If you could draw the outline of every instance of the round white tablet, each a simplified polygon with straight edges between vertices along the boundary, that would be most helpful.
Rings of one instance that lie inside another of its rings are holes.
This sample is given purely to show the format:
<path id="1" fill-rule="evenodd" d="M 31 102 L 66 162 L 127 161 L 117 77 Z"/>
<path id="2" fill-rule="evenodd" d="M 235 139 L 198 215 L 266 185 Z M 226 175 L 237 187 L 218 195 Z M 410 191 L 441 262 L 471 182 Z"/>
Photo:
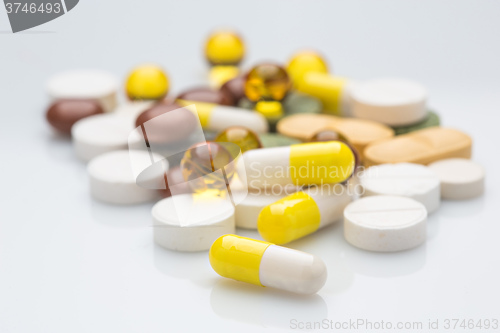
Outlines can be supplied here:
<path id="1" fill-rule="evenodd" d="M 99 101 L 105 112 L 113 111 L 117 104 L 118 79 L 113 75 L 107 72 L 99 70 L 73 70 L 60 73 L 53 76 L 46 82 L 46 89 L 49 96 L 54 100 L 61 99 L 93 99 Z"/>
<path id="2" fill-rule="evenodd" d="M 441 197 L 444 199 L 458 200 L 465 199 L 470 199 L 481 195 L 484 191 L 484 186 L 485 172 L 482 166 L 468 159 L 454 158 L 437 161 L 429 165 L 429 168 L 437 174 L 441 182 Z"/>
<path id="3" fill-rule="evenodd" d="M 440 181 L 437 175 L 430 169 L 426 166 L 412 163 L 399 163 L 395 164 L 384 164 L 370 167 L 362 173 L 360 173 L 359 180 L 363 188 L 363 196 L 380 195 L 392 195 L 408 197 L 413 199 L 423 204 L 426 208 L 429 214 L 437 210 L 440 204 Z"/>
<path id="4" fill-rule="evenodd" d="M 398 196 L 372 196 L 360 199 L 348 205 L 344 211 L 344 235 L 346 240 L 351 244 L 359 248 L 371 251 L 389 252 L 405 250 L 415 247 L 423 243 L 426 239 L 426 230 L 427 212 L 424 206 L 420 203 L 412 199 Z"/>
<path id="5" fill-rule="evenodd" d="M 427 102 L 427 91 L 423 86 L 415 82 L 407 80 L 391 78 L 385 78 L 383 79 L 371 80 L 356 85 L 351 91 L 352 107 L 352 111 L 355 117 L 367 119 L 380 122 L 390 126 L 402 126 L 417 123 L 425 119 L 427 115 L 426 100 Z"/>
<path id="6" fill-rule="evenodd" d="M 93 158 L 101 154 L 112 151 L 123 149 L 127 149 L 129 144 L 129 137 L 136 126 L 134 125 L 135 119 L 128 114 L 119 114 L 111 113 L 109 114 L 101 114 L 84 118 L 73 125 L 71 132 L 73 144 L 77 157 L 84 161 L 88 161 Z M 144 139 L 141 136 L 133 136 L 134 140 L 139 141 Z"/>
<path id="7" fill-rule="evenodd" d="M 87 169 L 90 181 L 90 190 L 93 197 L 98 200 L 109 203 L 126 205 L 143 203 L 155 200 L 159 198 L 159 191 L 151 188 L 159 189 L 164 185 L 164 173 L 168 168 L 168 162 L 162 156 L 155 154 L 150 155 L 148 151 L 120 150 L 100 155 L 89 162 Z M 157 161 L 161 161 L 161 167 L 151 168 L 149 172 L 141 173 L 141 169 L 145 171 L 150 164 L 151 158 Z M 136 179 L 140 174 L 143 182 L 149 185 L 147 189 L 136 184 Z M 157 187 L 152 185 L 157 183 Z"/>
<path id="8" fill-rule="evenodd" d="M 299 187 L 291 187 L 279 188 L 283 190 L 281 191 L 278 189 L 273 190 L 272 188 L 249 191 L 244 199 L 235 206 L 235 221 L 237 227 L 247 229 L 257 229 L 257 220 L 260 213 L 263 208 L 293 193 L 297 191 Z"/>
<path id="9" fill-rule="evenodd" d="M 235 231 L 234 208 L 229 199 L 213 198 L 201 198 L 196 195 L 187 194 L 173 196 L 162 200 L 155 204 L 152 210 L 152 215 L 154 226 L 154 239 L 157 244 L 170 250 L 191 252 L 208 250 L 214 241 L 219 237 L 226 234 L 233 234 Z"/>

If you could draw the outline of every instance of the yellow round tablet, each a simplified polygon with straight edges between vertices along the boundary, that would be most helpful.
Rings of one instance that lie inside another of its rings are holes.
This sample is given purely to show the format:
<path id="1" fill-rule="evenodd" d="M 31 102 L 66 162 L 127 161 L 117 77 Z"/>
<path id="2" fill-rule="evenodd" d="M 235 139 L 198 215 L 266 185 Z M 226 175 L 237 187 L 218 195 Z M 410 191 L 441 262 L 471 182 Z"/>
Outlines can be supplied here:
<path id="1" fill-rule="evenodd" d="M 167 74 L 160 66 L 146 64 L 148 65 L 141 65 L 134 68 L 129 75 L 126 82 L 126 92 L 128 97 L 132 100 L 156 100 L 165 97 L 169 89 L 169 80 Z"/>
<path id="2" fill-rule="evenodd" d="M 211 65 L 237 65 L 244 58 L 245 49 L 243 41 L 238 34 L 230 31 L 217 31 L 210 35 L 205 45 L 205 54 L 206 58 Z"/>
<path id="3" fill-rule="evenodd" d="M 311 72 L 328 73 L 328 67 L 323 57 L 318 53 L 314 51 L 302 51 L 293 55 L 293 56 L 288 63 L 286 69 L 288 73 L 295 85 L 299 84 L 305 74 Z"/>

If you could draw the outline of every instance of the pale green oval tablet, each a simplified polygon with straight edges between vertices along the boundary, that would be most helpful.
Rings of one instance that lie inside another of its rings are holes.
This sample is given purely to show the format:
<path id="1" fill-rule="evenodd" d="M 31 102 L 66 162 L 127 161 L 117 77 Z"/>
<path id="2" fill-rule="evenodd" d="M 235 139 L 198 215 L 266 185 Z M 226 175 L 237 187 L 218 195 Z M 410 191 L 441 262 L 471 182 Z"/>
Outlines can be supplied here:
<path id="1" fill-rule="evenodd" d="M 264 148 L 268 148 L 285 146 L 289 146 L 295 144 L 301 143 L 301 141 L 296 139 L 281 135 L 282 134 L 270 133 L 264 133 L 259 135 L 259 138 Z"/>
<path id="2" fill-rule="evenodd" d="M 396 135 L 406 134 L 407 133 L 426 128 L 430 127 L 439 126 L 440 124 L 440 119 L 438 115 L 438 114 L 433 111 L 429 110 L 428 115 L 424 121 L 414 124 L 407 126 L 396 127 L 392 127 L 394 130 Z"/>

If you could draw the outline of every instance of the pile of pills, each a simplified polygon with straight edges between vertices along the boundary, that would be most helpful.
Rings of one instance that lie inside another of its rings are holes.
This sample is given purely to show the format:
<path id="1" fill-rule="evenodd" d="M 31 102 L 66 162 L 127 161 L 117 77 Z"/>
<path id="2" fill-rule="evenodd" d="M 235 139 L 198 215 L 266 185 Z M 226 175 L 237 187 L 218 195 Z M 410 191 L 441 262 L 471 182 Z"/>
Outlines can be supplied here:
<path id="1" fill-rule="evenodd" d="M 207 38 L 204 55 L 210 67 L 206 86 L 186 89 L 176 96 L 169 95 L 170 79 L 162 67 L 152 64 L 134 67 L 123 84 L 127 102 L 119 103 L 120 85 L 112 74 L 95 70 L 81 70 L 59 73 L 48 80 L 46 89 L 51 102 L 46 111 L 47 122 L 57 131 L 71 136 L 76 157 L 86 163 L 91 195 L 94 199 L 114 205 L 129 205 L 156 201 L 149 218 L 153 221 L 154 242 L 171 251 L 208 251 L 207 258 L 215 271 L 222 276 L 257 285 L 281 289 L 300 294 L 317 293 L 327 280 L 326 266 L 320 257 L 281 246 L 304 237 L 309 237 L 331 224 L 343 221 L 345 240 L 353 246 L 370 251 L 390 252 L 411 249 L 426 242 L 427 216 L 438 210 L 441 200 L 461 200 L 474 198 L 483 194 L 485 173 L 482 167 L 471 160 L 472 139 L 459 129 L 440 127 L 440 117 L 427 106 L 428 92 L 420 83 L 398 78 L 386 78 L 364 81 L 336 77 L 320 54 L 313 51 L 304 51 L 293 55 L 286 65 L 265 62 L 244 70 L 239 66 L 246 52 L 242 37 L 232 31 L 216 31 Z M 264 241 L 237 236 L 238 228 L 257 230 Z"/>

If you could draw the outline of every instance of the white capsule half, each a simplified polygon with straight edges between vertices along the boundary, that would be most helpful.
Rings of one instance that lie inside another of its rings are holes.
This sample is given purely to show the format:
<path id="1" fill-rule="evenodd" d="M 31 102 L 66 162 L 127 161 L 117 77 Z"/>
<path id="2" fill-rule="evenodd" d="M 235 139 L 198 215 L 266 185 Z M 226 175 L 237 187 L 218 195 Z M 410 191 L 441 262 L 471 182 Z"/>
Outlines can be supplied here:
<path id="1" fill-rule="evenodd" d="M 243 126 L 259 134 L 268 132 L 269 129 L 267 120 L 264 116 L 257 112 L 241 108 L 194 101 L 178 100 L 177 101 L 180 105 L 184 106 L 198 114 L 202 128 L 208 131 L 219 132 L 231 126 Z"/>

